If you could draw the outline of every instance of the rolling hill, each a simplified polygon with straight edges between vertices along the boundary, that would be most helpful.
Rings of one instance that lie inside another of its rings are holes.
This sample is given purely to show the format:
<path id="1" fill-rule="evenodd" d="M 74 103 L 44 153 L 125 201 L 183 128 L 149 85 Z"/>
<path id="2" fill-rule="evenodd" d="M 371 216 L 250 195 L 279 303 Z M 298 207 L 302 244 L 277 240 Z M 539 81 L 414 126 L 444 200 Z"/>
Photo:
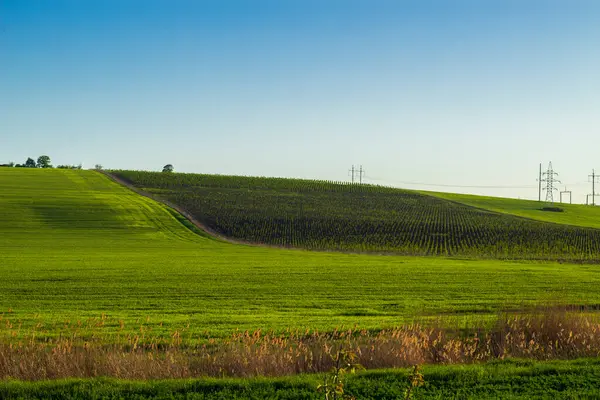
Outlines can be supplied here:
<path id="1" fill-rule="evenodd" d="M 170 174 L 134 171 L 112 171 L 114 175 L 139 189 L 175 204 L 188 212 L 204 225 L 221 235 L 237 240 L 278 246 L 323 250 L 366 252 L 386 252 L 418 256 L 428 255 L 463 256 L 482 258 L 555 260 L 600 262 L 600 218 L 594 219 L 589 218 L 596 210 L 579 206 L 568 207 L 564 213 L 536 211 L 533 205 L 519 208 L 509 201 L 489 199 L 483 201 L 475 197 L 429 194 L 377 186 L 303 180 L 187 174 Z"/>
<path id="2" fill-rule="evenodd" d="M 0 168 L 0 338 L 4 341 L 44 340 L 64 336 L 107 342 L 141 334 L 146 338 L 169 337 L 176 331 L 188 338 L 226 337 L 236 330 L 259 329 L 284 332 L 288 329 L 317 329 L 325 331 L 345 326 L 378 329 L 395 326 L 415 318 L 458 317 L 462 322 L 472 318 L 494 317 L 502 310 L 513 310 L 540 304 L 587 305 L 600 304 L 599 278 L 594 265 L 524 262 L 436 257 L 405 257 L 302 251 L 231 244 L 193 233 L 170 211 L 155 201 L 145 198 L 93 171 L 82 171 Z"/>

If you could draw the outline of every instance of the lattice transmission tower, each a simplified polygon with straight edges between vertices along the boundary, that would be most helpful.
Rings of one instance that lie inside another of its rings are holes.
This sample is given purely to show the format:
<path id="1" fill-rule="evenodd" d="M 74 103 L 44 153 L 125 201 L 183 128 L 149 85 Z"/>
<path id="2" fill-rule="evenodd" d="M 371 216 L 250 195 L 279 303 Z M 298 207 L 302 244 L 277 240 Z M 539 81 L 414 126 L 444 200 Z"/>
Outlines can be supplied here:
<path id="1" fill-rule="evenodd" d="M 541 182 L 546 182 L 546 187 L 542 190 L 546 191 L 546 202 L 554 203 L 553 195 L 554 191 L 559 189 L 553 186 L 557 183 L 561 183 L 561 181 L 556 178 L 559 174 L 553 171 L 552 162 L 549 162 L 548 168 L 546 172 L 542 173 L 542 177 Z"/>

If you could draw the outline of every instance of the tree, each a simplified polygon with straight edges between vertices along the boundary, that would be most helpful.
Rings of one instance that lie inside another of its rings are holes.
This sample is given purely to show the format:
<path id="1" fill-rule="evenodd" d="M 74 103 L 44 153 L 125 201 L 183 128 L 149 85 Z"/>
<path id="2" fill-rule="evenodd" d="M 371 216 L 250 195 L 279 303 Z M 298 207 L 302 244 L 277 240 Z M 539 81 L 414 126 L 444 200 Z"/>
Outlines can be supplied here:
<path id="1" fill-rule="evenodd" d="M 168 164 L 164 166 L 162 172 L 166 173 L 170 173 L 174 171 L 174 168 L 172 164 Z"/>
<path id="2" fill-rule="evenodd" d="M 35 168 L 36 166 L 36 162 L 32 158 L 28 158 L 25 163 L 24 166 L 27 168 Z"/>
<path id="3" fill-rule="evenodd" d="M 37 167 L 40 168 L 52 168 L 50 157 L 46 155 L 41 155 L 43 156 L 38 157 L 37 163 Z"/>
<path id="4" fill-rule="evenodd" d="M 96 170 L 102 170 L 103 168 L 104 167 L 100 164 L 96 164 L 95 167 Z"/>

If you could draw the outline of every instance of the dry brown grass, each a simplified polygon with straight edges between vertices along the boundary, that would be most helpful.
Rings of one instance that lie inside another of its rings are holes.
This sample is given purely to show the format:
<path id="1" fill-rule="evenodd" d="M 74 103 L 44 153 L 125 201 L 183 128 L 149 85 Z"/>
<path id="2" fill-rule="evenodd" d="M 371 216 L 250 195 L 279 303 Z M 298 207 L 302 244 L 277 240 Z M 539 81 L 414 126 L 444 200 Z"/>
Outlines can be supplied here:
<path id="1" fill-rule="evenodd" d="M 541 312 L 501 317 L 493 328 L 477 329 L 462 334 L 452 330 L 415 324 L 375 333 L 358 330 L 348 330 L 325 333 L 307 332 L 276 335 L 260 332 L 237 332 L 226 340 L 183 341 L 179 332 L 174 332 L 168 340 L 154 340 L 147 338 L 142 342 L 140 336 L 129 335 L 110 345 L 99 342 L 86 342 L 74 337 L 61 338 L 41 343 L 35 339 L 35 333 L 14 343 L 0 344 L 0 379 L 10 378 L 29 380 L 105 376 L 128 379 L 187 378 L 201 376 L 276 376 L 329 371 L 333 364 L 333 356 L 341 349 L 354 352 L 358 357 L 357 362 L 368 369 L 403 367 L 420 364 L 447 364 L 480 362 L 511 357 L 543 360 L 594 357 L 600 355 L 600 324 L 594 315 L 566 310 L 546 310 Z"/>

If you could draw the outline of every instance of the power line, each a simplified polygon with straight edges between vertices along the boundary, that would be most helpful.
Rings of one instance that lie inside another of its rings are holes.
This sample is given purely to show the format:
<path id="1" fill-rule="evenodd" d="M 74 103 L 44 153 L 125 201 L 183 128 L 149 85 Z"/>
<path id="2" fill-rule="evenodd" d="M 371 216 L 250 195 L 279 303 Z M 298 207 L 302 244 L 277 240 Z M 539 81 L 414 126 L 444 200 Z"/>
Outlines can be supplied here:
<path id="1" fill-rule="evenodd" d="M 572 191 L 568 191 L 565 185 L 565 189 L 564 191 L 560 191 L 560 203 L 562 203 L 562 197 L 563 193 L 567 194 L 568 192 L 569 196 L 569 204 L 572 204 Z"/>
<path id="2" fill-rule="evenodd" d="M 459 185 L 447 184 L 429 183 L 421 182 L 399 181 L 383 179 L 369 176 L 364 176 L 370 180 L 378 181 L 387 182 L 398 184 L 408 185 L 425 186 L 442 187 L 457 188 L 470 188 L 493 189 L 529 189 L 537 187 L 535 186 L 528 185 L 518 186 L 520 185 L 513 186 L 491 185 Z"/>
<path id="3" fill-rule="evenodd" d="M 562 183 L 554 177 L 560 175 L 554 171 L 552 166 L 552 162 L 549 162 L 547 171 L 542 174 L 543 177 L 542 182 L 546 182 L 546 188 L 542 189 L 546 191 L 546 202 L 554 203 L 553 196 L 554 191 L 559 189 L 554 187 L 554 183 Z"/>
<path id="4" fill-rule="evenodd" d="M 565 190 L 560 192 L 558 188 L 554 187 L 557 183 L 563 183 L 555 177 L 559 174 L 554 172 L 551 162 L 549 168 L 546 172 L 542 172 L 537 180 L 538 184 L 534 186 L 532 185 L 470 185 L 452 184 L 436 183 L 417 181 L 403 181 L 387 179 L 366 175 L 364 169 L 361 181 L 366 178 L 370 181 L 380 182 L 385 185 L 390 185 L 400 187 L 405 186 L 422 186 L 427 187 L 477 189 L 529 189 L 538 188 L 539 192 L 538 200 L 541 200 L 541 194 L 543 190 L 552 193 L 552 197 L 547 195 L 547 201 L 554 202 L 553 195 L 555 191 L 559 191 L 561 203 L 563 199 L 563 194 L 568 194 L 570 203 L 572 203 L 572 190 L 567 190 L 565 185 Z M 589 185 L 589 182 L 578 181 L 580 182 L 568 182 L 566 186 L 570 186 L 580 187 L 584 185 Z M 549 171 L 553 174 L 551 182 L 547 182 Z M 594 179 L 600 179 L 600 175 L 596 175 L 593 171 Z M 359 170 L 354 168 L 355 175 L 358 175 Z M 542 188 L 542 182 L 546 183 L 546 187 Z M 548 190 L 550 185 L 552 190 Z M 586 197 L 591 197 L 591 194 Z M 585 203 L 588 203 L 587 198 Z M 597 193 L 594 195 L 600 195 Z"/>
<path id="5" fill-rule="evenodd" d="M 588 175 L 588 181 L 591 177 L 592 187 L 592 194 L 591 192 L 592 200 L 592 205 L 595 205 L 595 194 L 596 196 L 595 189 L 595 183 L 597 178 L 600 178 L 600 176 L 599 176 L 595 174 L 595 170 L 593 169 L 591 175 Z M 587 204 L 587 199 L 586 202 Z"/>
<path id="6" fill-rule="evenodd" d="M 539 165 L 539 169 L 538 188 L 539 191 L 538 194 L 538 201 L 542 202 L 541 201 L 542 185 L 542 163 L 540 163 Z"/>
<path id="7" fill-rule="evenodd" d="M 355 175 L 358 175 L 359 184 L 362 184 L 363 178 L 365 175 L 365 169 L 364 171 L 362 164 L 358 170 L 353 164 L 351 168 L 351 169 L 348 170 L 349 175 L 351 175 L 351 182 L 355 184 Z"/>
<path id="8" fill-rule="evenodd" d="M 364 166 L 360 165 L 359 176 L 359 183 L 362 184 L 363 174 L 364 176 L 365 170 L 364 172 L 363 167 Z"/>

